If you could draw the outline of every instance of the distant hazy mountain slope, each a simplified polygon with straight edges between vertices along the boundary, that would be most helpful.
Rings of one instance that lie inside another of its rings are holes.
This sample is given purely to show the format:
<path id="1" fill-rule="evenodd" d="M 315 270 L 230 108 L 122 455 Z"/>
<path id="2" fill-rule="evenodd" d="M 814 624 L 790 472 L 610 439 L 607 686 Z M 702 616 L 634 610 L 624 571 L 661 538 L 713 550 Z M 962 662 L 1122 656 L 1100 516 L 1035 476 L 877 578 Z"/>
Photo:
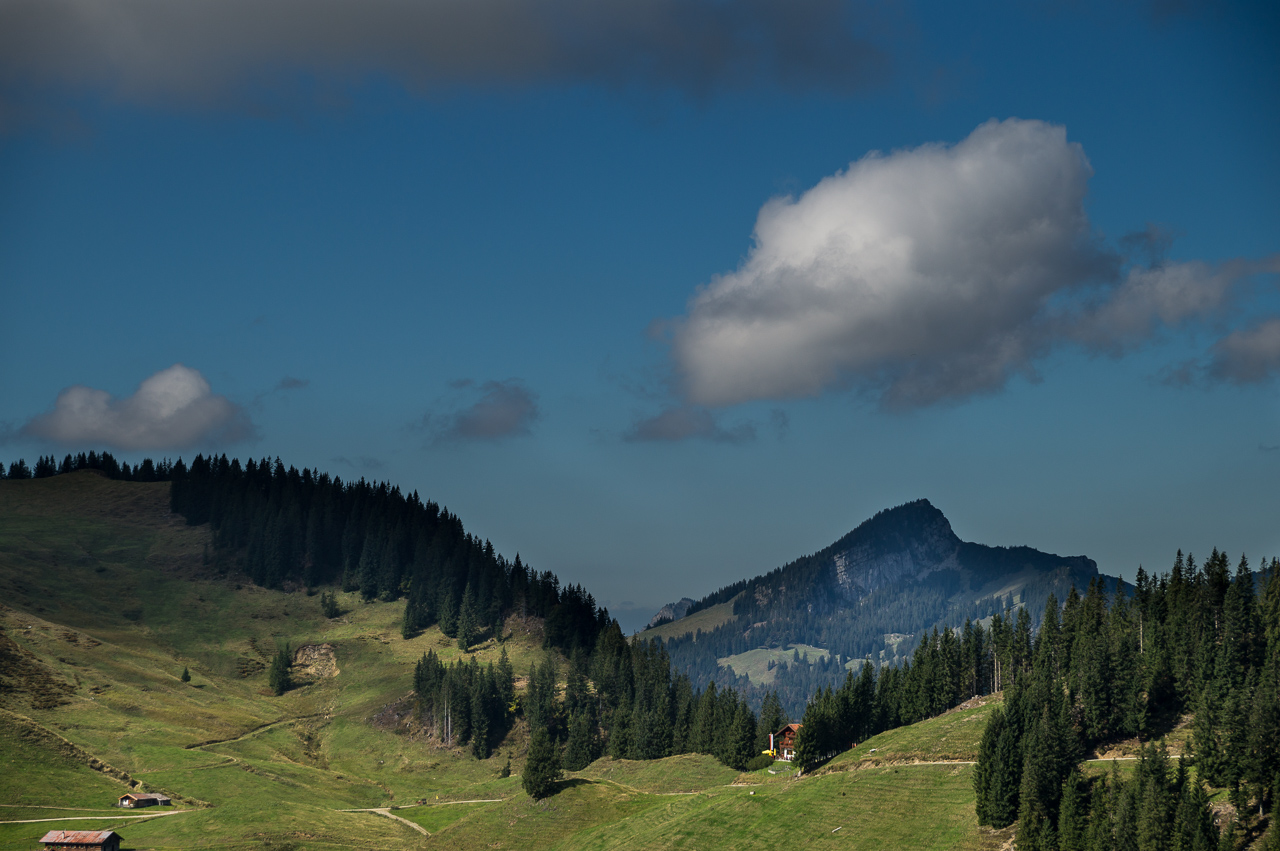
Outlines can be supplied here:
<path id="1" fill-rule="evenodd" d="M 769 601 L 801 596 L 807 605 L 817 597 L 856 603 L 885 588 L 925 583 L 954 593 L 980 591 L 984 586 L 1026 570 L 1045 575 L 1061 569 L 1086 582 L 1098 573 L 1095 561 L 1083 556 L 1062 557 L 1026 547 L 1004 548 L 964 542 L 957 537 L 942 512 L 923 499 L 880 512 L 825 549 L 742 584 L 754 592 L 748 596 L 758 609 L 768 607 Z M 691 610 L 703 607 L 697 603 Z"/>
<path id="2" fill-rule="evenodd" d="M 695 601 L 685 596 L 677 602 L 665 604 L 649 621 L 648 626 L 650 628 L 683 618 Z"/>
<path id="3" fill-rule="evenodd" d="M 1073 586 L 1083 591 L 1099 575 L 1095 561 L 1084 556 L 1060 556 L 1025 547 L 995 547 L 961 541 L 942 512 L 923 499 L 880 512 L 831 545 L 763 575 L 729 586 L 690 605 L 687 614 L 733 600 L 734 619 L 710 633 L 673 638 L 667 643 L 676 665 L 702 684 L 711 680 L 752 687 L 730 671 L 731 658 L 762 648 L 773 650 L 779 660 L 794 659 L 785 652 L 793 645 L 806 645 L 831 651 L 826 661 L 817 664 L 780 662 L 786 669 L 769 668 L 768 684 L 784 692 L 794 692 L 793 705 L 815 687 L 837 679 L 858 660 L 869 659 L 878 664 L 899 662 L 912 652 L 922 634 L 937 626 L 961 626 L 966 618 L 978 620 L 1010 607 L 1025 607 L 1037 623 L 1050 593 L 1062 600 Z"/>

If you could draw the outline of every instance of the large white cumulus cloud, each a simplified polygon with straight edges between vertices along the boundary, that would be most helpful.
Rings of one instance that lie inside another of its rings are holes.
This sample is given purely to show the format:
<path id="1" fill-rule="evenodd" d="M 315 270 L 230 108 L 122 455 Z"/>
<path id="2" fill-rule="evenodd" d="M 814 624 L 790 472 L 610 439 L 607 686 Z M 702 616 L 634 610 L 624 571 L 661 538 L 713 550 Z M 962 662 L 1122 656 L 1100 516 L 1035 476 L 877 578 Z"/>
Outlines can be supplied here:
<path id="1" fill-rule="evenodd" d="M 64 444 L 92 444 L 127 450 L 155 450 L 188 448 L 203 444 L 220 444 L 252 437 L 255 431 L 244 410 L 223 396 L 214 394 L 207 380 L 196 370 L 176 364 L 147 378 L 131 396 L 118 399 L 104 391 L 81 385 L 69 387 L 60 392 L 52 410 L 32 419 L 21 430 L 24 435 Z"/>
<path id="2" fill-rule="evenodd" d="M 998 390 L 1015 374 L 1033 375 L 1036 359 L 1066 340 L 1100 350 L 1121 350 L 1162 324 L 1175 324 L 1220 306 L 1238 274 L 1196 263 L 1130 268 L 1094 234 L 1083 205 L 1092 169 L 1080 145 L 1067 140 L 1065 128 L 1035 120 L 988 121 L 955 146 L 933 144 L 889 154 L 870 154 L 796 198 L 772 199 L 759 212 L 752 251 L 739 269 L 714 280 L 692 298 L 687 316 L 673 323 L 672 349 L 685 398 L 698 405 L 723 406 L 750 400 L 811 396 L 834 387 L 855 387 L 876 393 L 887 407 L 913 407 Z"/>

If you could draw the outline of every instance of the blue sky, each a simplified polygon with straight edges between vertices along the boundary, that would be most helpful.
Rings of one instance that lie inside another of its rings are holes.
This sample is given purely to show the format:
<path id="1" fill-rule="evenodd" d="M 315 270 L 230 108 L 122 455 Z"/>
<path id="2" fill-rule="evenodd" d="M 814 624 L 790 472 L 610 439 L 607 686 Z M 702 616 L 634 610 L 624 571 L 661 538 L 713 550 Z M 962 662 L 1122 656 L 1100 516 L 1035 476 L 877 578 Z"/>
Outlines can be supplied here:
<path id="1" fill-rule="evenodd" d="M 120 3 L 0 1 L 0 460 L 100 447 L 126 458 L 218 451 L 392 481 L 445 504 L 502 551 L 588 587 L 631 627 L 667 600 L 698 595 L 823 547 L 880 508 L 929 497 L 965 539 L 1091 556 L 1109 573 L 1168 567 L 1177 548 L 1267 557 L 1280 553 L 1280 259 L 1280 37 L 1280 17 L 1262 4 L 881 4 L 692 0 L 301 3 L 291 0 Z"/>

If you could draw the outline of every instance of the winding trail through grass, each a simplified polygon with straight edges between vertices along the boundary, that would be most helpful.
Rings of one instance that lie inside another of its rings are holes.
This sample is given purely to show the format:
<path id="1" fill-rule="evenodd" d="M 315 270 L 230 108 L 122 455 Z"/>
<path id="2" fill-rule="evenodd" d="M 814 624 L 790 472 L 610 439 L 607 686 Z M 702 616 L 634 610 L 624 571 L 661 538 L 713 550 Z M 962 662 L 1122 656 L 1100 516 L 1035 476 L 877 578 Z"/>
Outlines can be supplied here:
<path id="1" fill-rule="evenodd" d="M 430 838 L 431 834 L 426 829 L 419 825 L 392 813 L 389 807 L 381 808 L 346 809 L 338 810 L 341 812 L 371 812 L 394 820 L 404 824 L 424 835 Z"/>
<path id="2" fill-rule="evenodd" d="M 174 810 L 167 812 L 163 812 L 140 815 L 120 815 L 116 814 L 99 816 L 69 817 L 0 821 L 0 824 L 18 824 L 52 822 L 79 820 L 119 820 L 152 819 L 170 816 L 193 811 L 191 810 Z"/>
<path id="3" fill-rule="evenodd" d="M 101 812 L 96 808 L 72 807 L 67 807 L 51 805 L 19 804 L 0 804 L 0 807 L 7 808 L 30 809 L 52 809 L 70 811 Z"/>
<path id="4" fill-rule="evenodd" d="M 337 811 L 353 813 L 369 812 L 384 816 L 402 823 L 428 837 L 433 835 L 420 825 L 393 813 L 391 807 L 380 807 L 378 808 L 363 808 L 341 809 Z M 506 801 L 505 797 L 496 799 L 481 799 L 414 804 L 398 807 L 396 809 L 406 809 L 418 807 L 434 807 L 461 804 L 496 803 Z"/>
<path id="5" fill-rule="evenodd" d="M 139 775 L 151 773 L 164 772 L 178 770 L 191 771 L 204 770 L 222 767 L 234 764 L 240 761 L 236 757 L 228 755 L 222 762 L 191 766 L 184 766 L 179 769 L 172 767 L 168 767 L 138 770 L 132 773 Z"/>
<path id="6" fill-rule="evenodd" d="M 257 734 L 284 724 L 320 718 L 331 718 L 332 714 L 326 712 L 280 719 L 260 725 L 238 736 L 226 739 L 204 741 L 183 746 L 185 750 L 202 750 L 207 747 L 238 742 Z"/>

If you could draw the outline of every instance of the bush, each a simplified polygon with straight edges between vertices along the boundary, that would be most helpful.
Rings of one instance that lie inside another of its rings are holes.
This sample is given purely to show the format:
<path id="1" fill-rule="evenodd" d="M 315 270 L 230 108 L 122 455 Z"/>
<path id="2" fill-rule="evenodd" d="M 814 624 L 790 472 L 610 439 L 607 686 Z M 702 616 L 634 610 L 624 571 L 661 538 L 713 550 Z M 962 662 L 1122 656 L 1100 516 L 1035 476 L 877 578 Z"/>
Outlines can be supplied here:
<path id="1" fill-rule="evenodd" d="M 774 763 L 774 757 L 767 754 L 760 754 L 748 761 L 745 768 L 746 771 L 756 771 L 772 767 Z"/>

